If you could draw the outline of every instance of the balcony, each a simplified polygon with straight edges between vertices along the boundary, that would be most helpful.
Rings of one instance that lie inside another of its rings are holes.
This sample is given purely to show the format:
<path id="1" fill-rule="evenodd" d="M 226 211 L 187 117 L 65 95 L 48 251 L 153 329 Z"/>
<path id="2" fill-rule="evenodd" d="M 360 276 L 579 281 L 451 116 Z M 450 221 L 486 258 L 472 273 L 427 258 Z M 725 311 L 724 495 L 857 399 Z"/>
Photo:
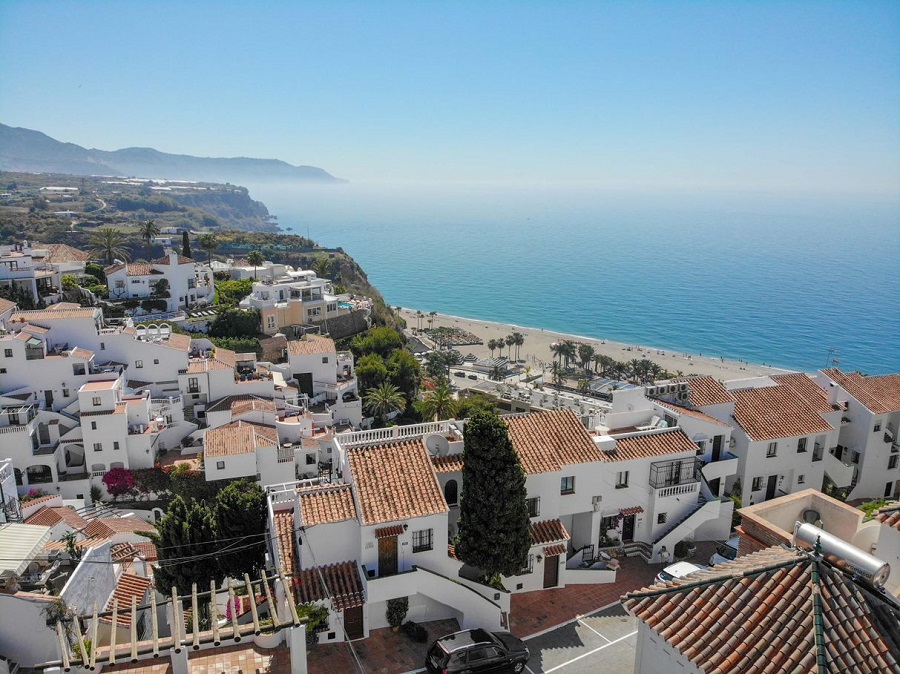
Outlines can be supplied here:
<path id="1" fill-rule="evenodd" d="M 825 463 L 824 468 L 825 472 L 838 488 L 842 488 L 850 486 L 854 475 L 854 468 L 853 464 L 842 461 L 837 455 L 836 448 L 831 448 L 824 456 Z"/>
<path id="2" fill-rule="evenodd" d="M 668 490 L 668 488 L 695 485 L 697 489 L 691 489 L 687 491 L 694 491 L 699 488 L 700 474 L 703 463 L 695 458 L 688 458 L 657 462 L 651 464 L 649 484 L 651 488 L 661 490 Z"/>
<path id="3" fill-rule="evenodd" d="M 723 452 L 716 461 L 705 461 L 701 469 L 708 482 L 717 479 L 724 479 L 737 473 L 739 460 L 736 456 L 728 452 Z"/>

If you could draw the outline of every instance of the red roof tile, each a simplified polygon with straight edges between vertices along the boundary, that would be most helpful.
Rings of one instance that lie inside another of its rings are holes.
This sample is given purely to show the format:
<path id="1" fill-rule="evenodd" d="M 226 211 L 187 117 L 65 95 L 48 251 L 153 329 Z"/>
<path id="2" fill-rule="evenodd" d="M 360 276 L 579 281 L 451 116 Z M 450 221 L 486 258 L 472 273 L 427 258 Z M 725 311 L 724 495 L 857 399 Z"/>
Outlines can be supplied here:
<path id="1" fill-rule="evenodd" d="M 709 376 L 700 376 L 688 380 L 690 401 L 693 407 L 700 407 L 733 402 L 733 398 L 722 383 Z"/>
<path id="2" fill-rule="evenodd" d="M 734 413 L 734 418 L 752 440 L 759 441 L 798 436 L 807 436 L 826 433 L 833 430 L 832 426 L 822 418 L 821 414 L 811 409 L 801 397 L 790 386 L 773 386 L 732 391 L 736 401 Z"/>
<path id="3" fill-rule="evenodd" d="M 565 555 L 567 551 L 567 545 L 558 544 L 553 546 L 543 547 L 543 553 L 545 557 Z"/>
<path id="4" fill-rule="evenodd" d="M 337 611 L 364 605 L 365 596 L 357 563 L 349 561 L 305 570 L 299 572 L 294 582 L 300 603 L 307 603 L 326 600 L 330 600 Z"/>
<path id="5" fill-rule="evenodd" d="M 295 550 L 293 510 L 287 511 L 278 511 L 274 513 L 273 518 L 275 530 L 275 536 L 282 569 L 287 577 L 291 577 L 294 573 L 295 563 Z"/>
<path id="6" fill-rule="evenodd" d="M 157 532 L 156 528 L 151 524 L 137 517 L 130 516 L 128 517 L 116 517 L 100 518 L 90 521 L 88 525 L 84 528 L 83 533 L 86 537 L 108 538 L 117 533 L 128 533 Z"/>
<path id="7" fill-rule="evenodd" d="M 105 610 L 112 611 L 114 602 L 117 602 L 117 624 L 121 626 L 130 626 L 131 620 L 131 612 L 132 598 L 140 608 L 144 599 L 153 582 L 148 578 L 127 573 L 123 573 L 119 578 L 115 589 L 108 602 Z M 112 622 L 112 615 L 103 619 L 103 622 Z"/>
<path id="8" fill-rule="evenodd" d="M 531 474 L 560 471 L 564 465 L 573 465 L 601 460 L 601 453 L 582 424 L 571 410 L 563 410 L 538 413 L 532 413 L 522 417 L 513 417 L 504 420 L 508 426 L 510 439 L 525 472 Z"/>
<path id="9" fill-rule="evenodd" d="M 346 454 L 356 487 L 362 524 L 371 525 L 448 512 L 448 508 L 424 444 L 419 439 L 384 445 L 349 449 Z"/>
<path id="10" fill-rule="evenodd" d="M 357 515 L 352 493 L 352 488 L 348 485 L 336 485 L 338 486 L 315 487 L 308 489 L 300 490 L 299 496 L 301 523 L 306 526 L 337 522 L 356 519 Z"/>
<path id="11" fill-rule="evenodd" d="M 307 335 L 303 339 L 297 340 L 288 340 L 287 345 L 289 355 L 309 355 L 320 354 L 324 355 L 331 354 L 336 354 L 336 347 L 334 341 L 329 338 L 316 335 Z"/>
<path id="12" fill-rule="evenodd" d="M 628 437 L 616 438 L 614 449 L 601 452 L 604 460 L 609 461 L 621 461 L 656 457 L 687 452 L 696 452 L 698 446 L 679 428 L 648 432 Z"/>
<path id="13" fill-rule="evenodd" d="M 900 531 L 900 505 L 893 505 L 879 510 L 877 516 L 878 520 L 883 524 L 889 527 Z"/>
<path id="14" fill-rule="evenodd" d="M 865 586 L 825 561 L 815 561 L 814 556 L 780 548 L 769 548 L 708 570 L 696 572 L 678 581 L 625 595 L 623 606 L 703 672 L 819 672 L 819 661 L 826 671 L 864 673 L 899 672 L 900 612 L 893 600 Z"/>
<path id="15" fill-rule="evenodd" d="M 619 511 L 622 516 L 628 516 L 637 514 L 645 512 L 642 506 L 634 506 L 632 507 L 624 508 Z"/>
<path id="16" fill-rule="evenodd" d="M 25 520 L 25 524 L 48 526 L 52 527 L 61 522 L 65 522 L 70 528 L 79 530 L 87 526 L 88 522 L 73 509 L 68 507 L 43 507 Z"/>
<path id="17" fill-rule="evenodd" d="M 223 426 L 208 430 L 204 439 L 204 455 L 207 459 L 228 456 L 254 453 L 258 448 L 269 447 L 278 444 L 277 433 L 272 429 L 267 432 L 266 427 L 256 424 L 251 424 L 245 421 L 237 421 Z"/>
<path id="18" fill-rule="evenodd" d="M 532 545 L 539 545 L 569 540 L 570 536 L 562 522 L 558 519 L 529 523 L 532 541 Z"/>
<path id="19" fill-rule="evenodd" d="M 776 375 L 769 377 L 780 386 L 785 386 L 791 389 L 800 396 L 807 405 L 811 409 L 819 413 L 827 413 L 835 410 L 828 402 L 828 397 L 826 392 L 816 384 L 814 380 L 808 375 L 804 373 L 791 373 L 789 374 Z"/>
<path id="20" fill-rule="evenodd" d="M 395 537 L 401 535 L 404 531 L 403 525 L 394 525 L 392 526 L 384 527 L 375 529 L 375 533 L 376 539 Z"/>
<path id="21" fill-rule="evenodd" d="M 462 472 L 464 467 L 463 454 L 453 454 L 455 455 L 435 456 L 431 456 L 431 461 L 437 473 Z"/>
<path id="22" fill-rule="evenodd" d="M 844 373 L 837 369 L 829 369 L 822 372 L 842 387 L 851 395 L 873 413 L 882 414 L 900 410 L 900 374 L 896 374 L 876 376 L 864 376 L 858 373 Z"/>
<path id="23" fill-rule="evenodd" d="M 685 415 L 724 427 L 731 428 L 730 425 L 722 421 L 700 411 L 665 401 L 654 399 L 654 403 L 673 411 L 680 415 Z"/>

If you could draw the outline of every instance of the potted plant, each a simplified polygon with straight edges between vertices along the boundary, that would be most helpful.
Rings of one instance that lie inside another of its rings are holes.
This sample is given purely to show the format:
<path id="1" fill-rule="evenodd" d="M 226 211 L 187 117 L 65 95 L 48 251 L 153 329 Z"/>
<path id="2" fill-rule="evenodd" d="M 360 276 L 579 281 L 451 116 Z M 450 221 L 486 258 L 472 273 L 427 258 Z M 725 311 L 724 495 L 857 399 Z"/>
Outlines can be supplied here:
<path id="1" fill-rule="evenodd" d="M 398 632 L 406 617 L 409 604 L 408 597 L 401 597 L 399 598 L 389 599 L 387 603 L 386 617 L 390 626 L 394 632 Z"/>

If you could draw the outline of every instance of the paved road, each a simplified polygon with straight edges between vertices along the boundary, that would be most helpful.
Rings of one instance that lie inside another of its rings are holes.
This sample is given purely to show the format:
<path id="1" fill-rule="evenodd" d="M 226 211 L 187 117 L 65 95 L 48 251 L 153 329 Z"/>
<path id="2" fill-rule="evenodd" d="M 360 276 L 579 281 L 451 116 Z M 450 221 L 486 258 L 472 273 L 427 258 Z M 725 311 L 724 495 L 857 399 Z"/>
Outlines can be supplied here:
<path id="1" fill-rule="evenodd" d="M 625 612 L 620 603 L 609 608 L 584 616 L 573 622 L 526 640 L 532 655 L 525 670 L 531 674 L 593 674 L 597 672 L 612 674 L 633 672 L 635 659 L 636 620 Z"/>

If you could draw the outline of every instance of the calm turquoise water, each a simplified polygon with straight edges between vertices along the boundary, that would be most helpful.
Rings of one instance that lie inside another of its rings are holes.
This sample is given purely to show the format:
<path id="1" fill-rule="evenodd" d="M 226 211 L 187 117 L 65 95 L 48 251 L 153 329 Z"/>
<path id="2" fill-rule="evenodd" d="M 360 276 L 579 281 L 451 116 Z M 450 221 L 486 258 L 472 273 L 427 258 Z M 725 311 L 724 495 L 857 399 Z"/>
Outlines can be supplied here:
<path id="1" fill-rule="evenodd" d="M 349 185 L 313 188 L 251 187 L 252 197 L 262 200 L 284 228 L 331 246 L 341 246 L 361 264 L 390 304 L 593 336 L 675 350 L 811 370 L 826 366 L 832 347 L 843 368 L 873 373 L 900 372 L 900 202 L 851 199 L 787 199 L 762 196 L 700 196 L 617 194 L 575 189 L 456 188 L 440 191 Z"/>

